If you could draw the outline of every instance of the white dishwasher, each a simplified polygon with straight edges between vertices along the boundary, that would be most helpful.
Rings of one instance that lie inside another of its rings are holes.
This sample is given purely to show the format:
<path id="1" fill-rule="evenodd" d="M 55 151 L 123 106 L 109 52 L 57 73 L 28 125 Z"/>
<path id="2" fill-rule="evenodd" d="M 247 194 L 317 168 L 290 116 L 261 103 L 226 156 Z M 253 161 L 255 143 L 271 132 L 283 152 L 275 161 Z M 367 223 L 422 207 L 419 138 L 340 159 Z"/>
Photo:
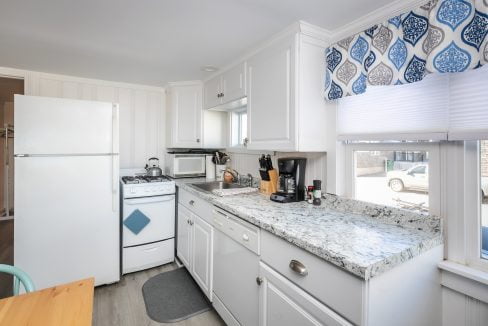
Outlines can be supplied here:
<path id="1" fill-rule="evenodd" d="M 215 208 L 213 215 L 215 231 L 214 244 L 214 258 L 213 289 L 216 299 L 213 305 L 228 325 L 239 324 L 243 326 L 254 326 L 259 324 L 259 287 L 257 278 L 259 274 L 259 262 L 260 232 L 259 228 L 219 208 Z"/>

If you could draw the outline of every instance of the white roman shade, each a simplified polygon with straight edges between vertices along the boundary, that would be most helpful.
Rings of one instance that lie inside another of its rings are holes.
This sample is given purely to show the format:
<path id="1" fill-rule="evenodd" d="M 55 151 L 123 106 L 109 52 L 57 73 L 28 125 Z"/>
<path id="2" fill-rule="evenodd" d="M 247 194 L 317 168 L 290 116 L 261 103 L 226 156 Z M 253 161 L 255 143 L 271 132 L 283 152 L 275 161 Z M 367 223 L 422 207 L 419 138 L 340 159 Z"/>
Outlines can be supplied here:
<path id="1" fill-rule="evenodd" d="M 448 138 L 451 140 L 469 140 L 488 139 L 488 67 L 484 66 L 475 70 L 454 74 L 450 78 L 449 109 L 449 133 Z"/>
<path id="2" fill-rule="evenodd" d="M 382 86 L 370 87 L 365 94 L 340 99 L 338 104 L 337 125 L 338 139 L 343 140 L 441 140 L 488 139 L 488 71 L 487 66 L 479 69 L 453 74 L 431 74 L 427 76 L 420 82 L 395 86 Z"/>

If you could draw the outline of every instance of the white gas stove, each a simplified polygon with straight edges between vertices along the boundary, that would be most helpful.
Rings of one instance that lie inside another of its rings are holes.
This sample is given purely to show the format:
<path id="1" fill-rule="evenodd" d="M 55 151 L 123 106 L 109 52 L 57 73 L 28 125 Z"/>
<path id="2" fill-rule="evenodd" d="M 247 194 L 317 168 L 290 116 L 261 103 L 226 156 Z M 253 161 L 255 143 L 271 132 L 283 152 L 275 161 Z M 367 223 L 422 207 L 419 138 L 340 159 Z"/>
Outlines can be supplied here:
<path id="1" fill-rule="evenodd" d="M 175 213 L 175 185 L 174 181 L 164 176 L 158 177 L 150 177 L 143 175 L 127 175 L 127 172 L 121 171 L 121 185 L 122 205 L 121 216 L 122 238 L 122 273 L 125 274 L 161 265 L 174 261 Z"/>

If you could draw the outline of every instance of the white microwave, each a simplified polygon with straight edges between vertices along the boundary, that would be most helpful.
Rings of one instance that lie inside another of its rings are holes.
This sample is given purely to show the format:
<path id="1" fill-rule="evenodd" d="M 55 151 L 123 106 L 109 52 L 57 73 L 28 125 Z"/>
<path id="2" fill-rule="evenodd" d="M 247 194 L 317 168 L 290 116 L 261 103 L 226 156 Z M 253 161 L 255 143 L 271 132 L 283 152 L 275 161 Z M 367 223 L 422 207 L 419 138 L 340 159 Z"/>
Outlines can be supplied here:
<path id="1" fill-rule="evenodd" d="M 206 155 L 201 153 L 170 153 L 172 152 L 166 154 L 165 163 L 165 174 L 173 178 L 196 177 L 201 177 L 206 175 Z"/>

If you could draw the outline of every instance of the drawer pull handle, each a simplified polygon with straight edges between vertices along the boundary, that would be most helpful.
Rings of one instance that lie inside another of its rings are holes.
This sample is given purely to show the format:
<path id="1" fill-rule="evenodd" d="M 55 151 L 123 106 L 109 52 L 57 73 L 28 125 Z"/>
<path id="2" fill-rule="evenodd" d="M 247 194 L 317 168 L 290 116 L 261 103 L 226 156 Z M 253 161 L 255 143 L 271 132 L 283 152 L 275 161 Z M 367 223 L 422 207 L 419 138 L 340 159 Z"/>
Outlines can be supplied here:
<path id="1" fill-rule="evenodd" d="M 247 234 L 243 234 L 242 239 L 247 242 L 248 240 L 249 242 L 249 236 Z"/>
<path id="2" fill-rule="evenodd" d="M 308 272 L 305 266 L 300 262 L 296 260 L 291 260 L 289 266 L 293 271 L 302 276 L 307 276 L 308 274 Z"/>
<path id="3" fill-rule="evenodd" d="M 195 202 L 193 201 L 195 200 L 190 200 L 189 203 L 192 207 L 193 206 Z"/>
<path id="4" fill-rule="evenodd" d="M 223 227 L 223 223 L 219 221 L 219 220 L 214 218 L 214 223 L 219 226 L 222 227 Z"/>

